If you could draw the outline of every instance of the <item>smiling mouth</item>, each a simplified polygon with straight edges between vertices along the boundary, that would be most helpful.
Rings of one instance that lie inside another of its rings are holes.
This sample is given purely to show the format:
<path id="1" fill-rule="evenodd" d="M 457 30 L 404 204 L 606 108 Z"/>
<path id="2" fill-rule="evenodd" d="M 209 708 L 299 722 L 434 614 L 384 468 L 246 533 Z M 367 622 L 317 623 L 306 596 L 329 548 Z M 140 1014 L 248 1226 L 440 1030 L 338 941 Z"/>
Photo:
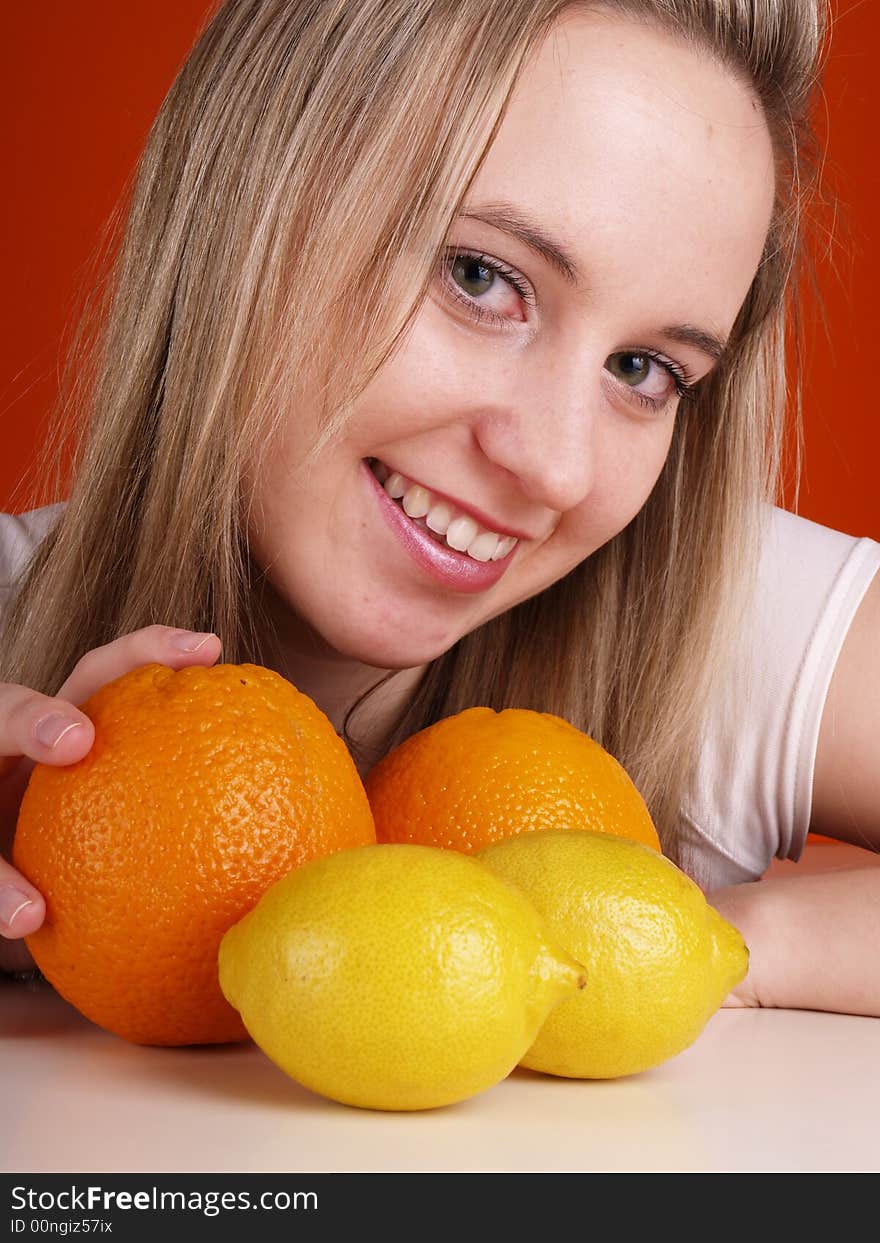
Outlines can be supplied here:
<path id="1" fill-rule="evenodd" d="M 401 475 L 376 458 L 365 458 L 365 463 L 389 498 L 404 514 L 410 523 L 416 526 L 441 547 L 480 562 L 496 561 L 507 557 L 520 541 L 513 537 L 503 536 L 480 527 L 475 520 L 465 513 L 454 509 L 452 505 L 434 494 L 422 485 Z M 411 498 L 411 508 L 424 506 L 426 494 L 429 499 L 427 513 L 411 513 L 405 503 L 407 496 Z M 385 484 L 393 475 L 397 477 L 391 492 Z M 429 524 L 428 517 L 433 519 L 434 526 Z M 411 496 L 416 488 L 419 492 Z"/>

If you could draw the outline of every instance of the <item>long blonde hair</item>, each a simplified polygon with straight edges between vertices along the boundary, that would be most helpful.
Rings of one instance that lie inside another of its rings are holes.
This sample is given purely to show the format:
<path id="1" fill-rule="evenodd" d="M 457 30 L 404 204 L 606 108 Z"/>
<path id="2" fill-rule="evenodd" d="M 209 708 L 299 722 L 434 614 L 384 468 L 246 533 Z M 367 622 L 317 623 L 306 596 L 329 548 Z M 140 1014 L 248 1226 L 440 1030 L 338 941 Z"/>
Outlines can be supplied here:
<path id="1" fill-rule="evenodd" d="M 226 661 L 264 660 L 256 578 L 246 544 L 241 464 L 270 449 L 286 413 L 318 394 L 323 424 L 315 455 L 343 429 L 352 403 L 391 354 L 427 294 L 446 236 L 498 127 L 523 63 L 572 0 L 229 0 L 206 26 L 157 115 L 139 166 L 118 256 L 97 309 L 88 308 L 70 356 L 75 374 L 60 400 L 59 424 L 79 429 L 68 505 L 32 561 L 5 621 L 0 677 L 54 694 L 84 651 L 153 622 L 218 632 Z M 679 413 L 668 461 L 644 508 L 624 530 L 553 586 L 467 634 L 433 662 L 382 742 L 381 754 L 421 727 L 472 705 L 532 707 L 562 716 L 600 741 L 626 766 L 648 803 L 668 854 L 678 859 L 676 827 L 712 681 L 729 657 L 755 572 L 762 507 L 777 499 L 786 410 L 785 350 L 802 250 L 802 226 L 818 164 L 807 112 L 823 54 L 826 19 L 823 0 L 608 0 L 601 6 L 652 22 L 708 53 L 751 86 L 764 110 L 777 153 L 778 202 L 762 262 L 736 322 L 726 357 Z M 59 465 L 43 498 L 58 500 Z"/>

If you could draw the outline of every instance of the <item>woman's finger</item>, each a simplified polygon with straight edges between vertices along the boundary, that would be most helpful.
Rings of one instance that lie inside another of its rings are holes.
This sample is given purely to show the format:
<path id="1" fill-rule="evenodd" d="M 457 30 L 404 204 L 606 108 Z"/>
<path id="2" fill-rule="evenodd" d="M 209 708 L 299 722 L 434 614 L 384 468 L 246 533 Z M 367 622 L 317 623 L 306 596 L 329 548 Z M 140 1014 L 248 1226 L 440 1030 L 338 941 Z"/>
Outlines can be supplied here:
<path id="1" fill-rule="evenodd" d="M 142 665 L 154 662 L 177 668 L 199 664 L 209 666 L 215 663 L 220 653 L 221 641 L 216 635 L 209 633 L 197 633 L 160 625 L 155 625 L 125 635 L 101 647 L 91 650 L 82 657 L 63 686 L 59 689 L 58 696 L 79 705 L 103 685 Z"/>
<path id="2" fill-rule="evenodd" d="M 9 863 L 0 857 L 0 936 L 9 939 L 19 939 L 36 931 L 42 925 L 45 915 L 45 905 L 44 900 L 37 890 Z"/>
<path id="3" fill-rule="evenodd" d="M 36 762 L 62 764 L 71 763 L 83 756 L 91 746 L 94 736 L 93 727 L 88 717 L 67 701 L 46 695 L 15 684 L 0 684 L 0 778 L 6 775 L 24 755 Z"/>

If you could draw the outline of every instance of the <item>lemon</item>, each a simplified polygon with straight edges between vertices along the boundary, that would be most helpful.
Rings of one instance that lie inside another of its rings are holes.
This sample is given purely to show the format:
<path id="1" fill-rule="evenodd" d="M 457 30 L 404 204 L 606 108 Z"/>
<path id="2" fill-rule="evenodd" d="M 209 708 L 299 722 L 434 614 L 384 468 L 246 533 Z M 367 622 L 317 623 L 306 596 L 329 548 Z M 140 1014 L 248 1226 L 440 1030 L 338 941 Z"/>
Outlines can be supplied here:
<path id="1" fill-rule="evenodd" d="M 707 903 L 700 888 L 668 859 L 640 843 L 594 831 L 531 832 L 507 839 L 483 849 L 476 857 L 501 878 L 521 888 L 545 919 L 553 937 L 585 966 L 589 987 L 561 1004 L 549 1017 L 521 1064 L 531 1069 L 573 1078 L 612 1078 L 640 1072 L 673 1057 L 692 1044 L 733 987 L 747 975 L 749 953 L 740 933 Z"/>
<path id="2" fill-rule="evenodd" d="M 449 1104 L 470 1097 L 503 1079 L 525 1054 L 550 1009 L 585 983 L 581 966 L 547 940 L 542 922 L 530 901 L 475 860 L 453 851 L 411 844 L 381 844 L 345 850 L 304 864 L 268 889 L 255 907 L 223 936 L 219 952 L 219 984 L 257 1044 L 286 1073 L 309 1089 L 342 1103 L 381 1110 L 416 1110 Z"/>

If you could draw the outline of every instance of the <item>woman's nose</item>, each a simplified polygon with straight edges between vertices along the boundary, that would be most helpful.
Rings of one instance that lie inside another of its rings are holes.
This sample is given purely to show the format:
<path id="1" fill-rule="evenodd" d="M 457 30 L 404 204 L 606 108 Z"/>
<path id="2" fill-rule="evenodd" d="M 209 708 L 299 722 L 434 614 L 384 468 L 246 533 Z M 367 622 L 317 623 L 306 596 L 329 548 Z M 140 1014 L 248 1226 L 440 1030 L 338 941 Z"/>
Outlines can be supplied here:
<path id="1" fill-rule="evenodd" d="M 485 456 L 515 476 L 524 495 L 535 504 L 562 513 L 580 504 L 593 488 L 598 468 L 601 388 L 598 380 L 603 364 L 582 358 L 575 361 L 558 358 L 550 366 L 517 369 L 494 404 L 484 409 L 474 426 L 474 434 Z M 590 369 L 594 376 L 591 384 L 586 377 Z"/>

